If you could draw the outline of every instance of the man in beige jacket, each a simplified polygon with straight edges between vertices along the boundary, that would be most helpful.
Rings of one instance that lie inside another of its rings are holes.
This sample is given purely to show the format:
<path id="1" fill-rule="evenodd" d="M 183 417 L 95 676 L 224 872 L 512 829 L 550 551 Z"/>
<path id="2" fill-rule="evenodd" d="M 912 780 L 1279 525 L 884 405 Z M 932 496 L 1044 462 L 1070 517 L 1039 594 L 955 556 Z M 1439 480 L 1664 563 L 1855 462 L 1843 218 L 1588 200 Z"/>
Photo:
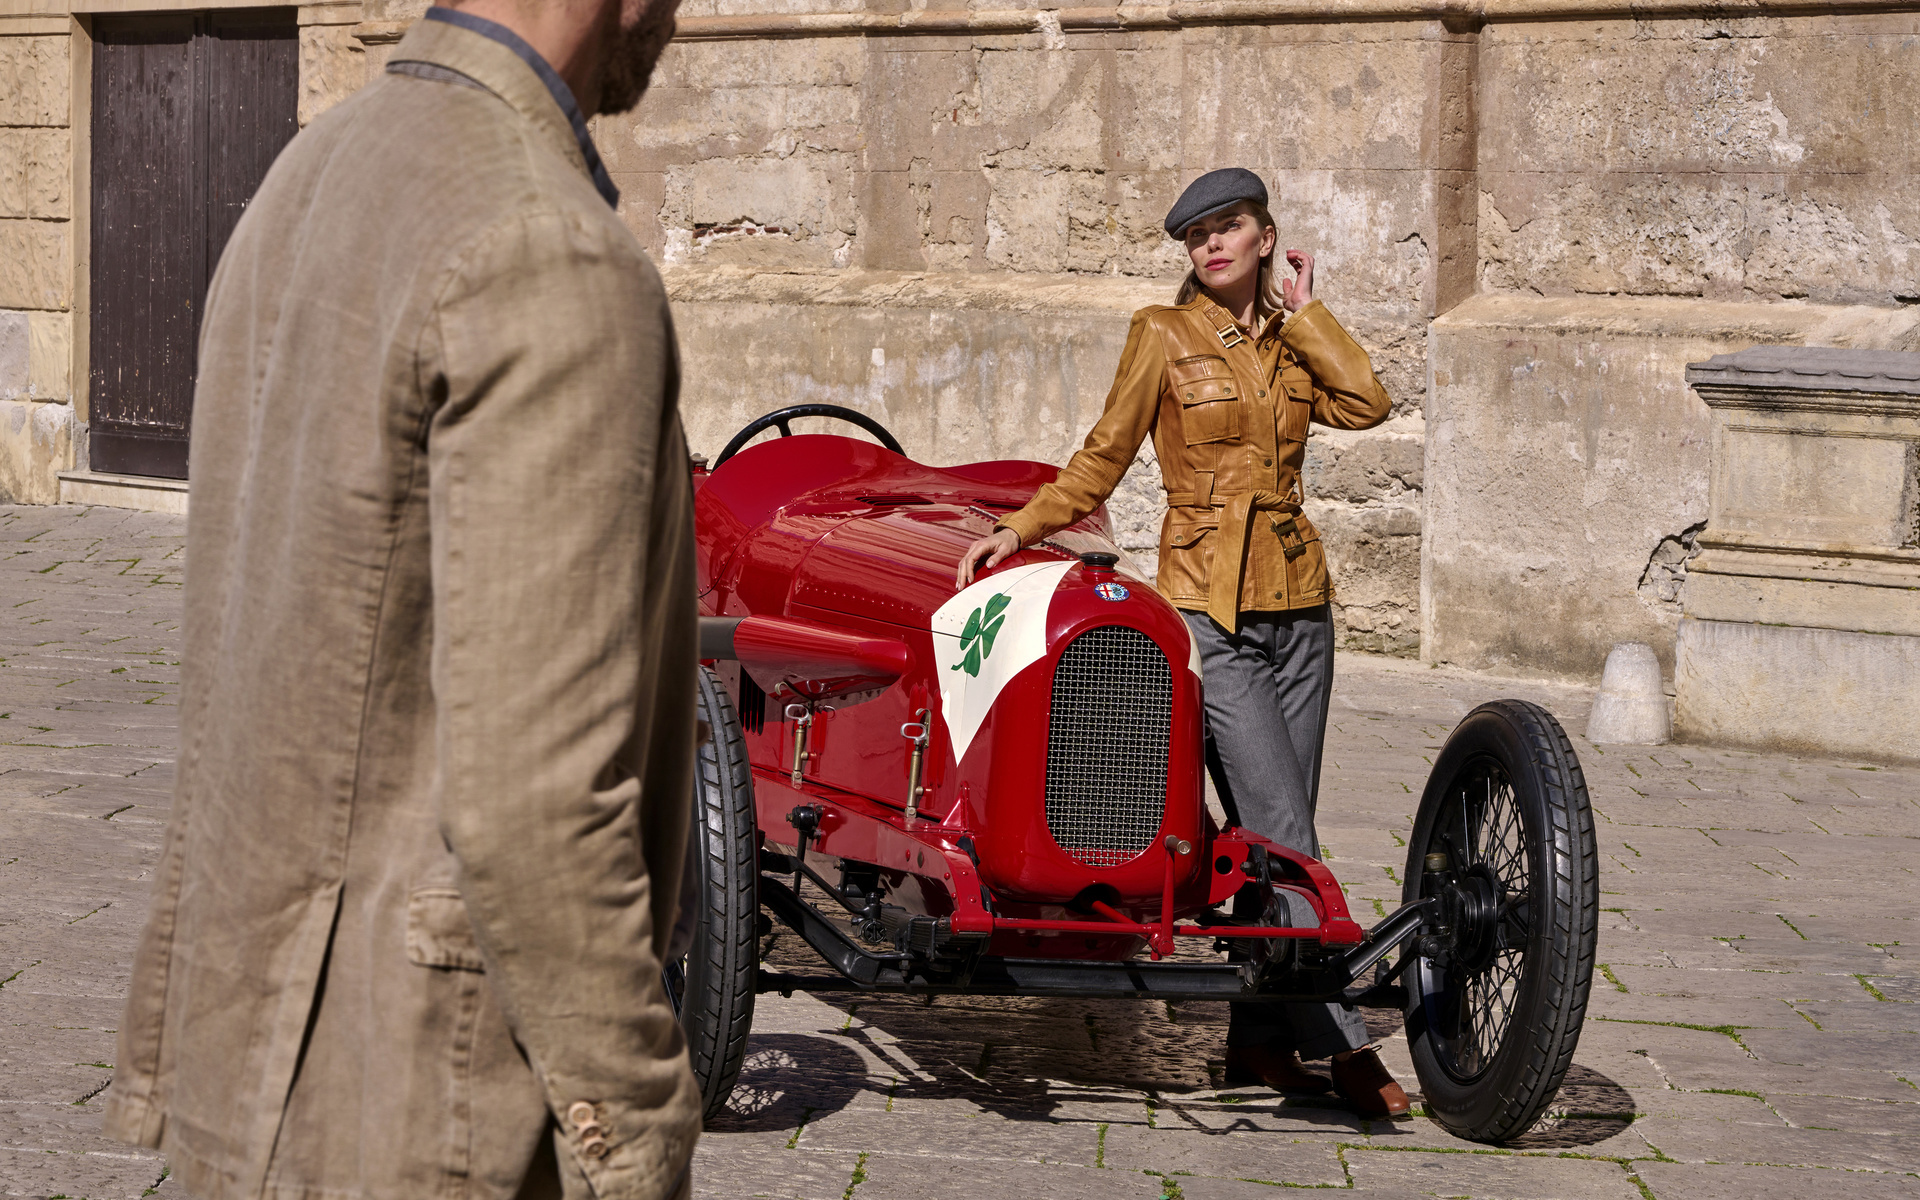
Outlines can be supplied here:
<path id="1" fill-rule="evenodd" d="M 671 29 L 675 0 L 476 0 L 458 10 L 434 9 L 398 45 L 385 75 L 299 135 L 274 165 L 222 258 L 205 307 L 192 438 L 182 738 L 175 805 L 134 970 L 108 1113 L 112 1133 L 164 1151 L 188 1192 L 202 1198 L 667 1197 L 685 1193 L 699 1099 L 659 970 L 679 888 L 690 798 L 695 650 L 689 483 L 667 302 L 659 278 L 622 222 L 581 114 L 632 107 Z"/>

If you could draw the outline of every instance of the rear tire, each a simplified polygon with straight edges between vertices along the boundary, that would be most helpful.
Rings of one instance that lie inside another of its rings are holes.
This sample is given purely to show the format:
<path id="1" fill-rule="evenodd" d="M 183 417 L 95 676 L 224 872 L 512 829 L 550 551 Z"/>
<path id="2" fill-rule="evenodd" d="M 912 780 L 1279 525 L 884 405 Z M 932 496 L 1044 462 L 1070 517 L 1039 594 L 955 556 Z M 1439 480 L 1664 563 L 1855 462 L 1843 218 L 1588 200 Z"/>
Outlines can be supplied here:
<path id="1" fill-rule="evenodd" d="M 682 893 L 696 905 L 692 943 L 684 958 L 666 965 L 667 994 L 673 999 L 687 1039 L 692 1068 L 702 1096 L 703 1117 L 710 1121 L 725 1109 L 741 1068 L 752 1023 L 758 967 L 757 837 L 750 769 L 741 725 L 728 694 L 710 668 L 700 668 L 697 710 L 711 728 L 711 739 L 699 747 L 693 793 L 694 818 L 690 834 L 688 871 L 694 876 Z"/>
<path id="2" fill-rule="evenodd" d="M 1597 854 L 1589 796 L 1577 757 L 1559 722 L 1542 708 L 1519 700 L 1500 700 L 1475 708 L 1450 735 L 1431 772 L 1408 851 L 1403 899 L 1444 896 L 1445 927 L 1410 944 L 1408 1037 L 1429 1115 L 1456 1136 L 1490 1143 L 1511 1140 L 1527 1131 L 1552 1102 L 1568 1068 L 1581 1032 L 1597 944 Z M 1427 857 L 1445 853 L 1446 868 L 1428 871 Z"/>

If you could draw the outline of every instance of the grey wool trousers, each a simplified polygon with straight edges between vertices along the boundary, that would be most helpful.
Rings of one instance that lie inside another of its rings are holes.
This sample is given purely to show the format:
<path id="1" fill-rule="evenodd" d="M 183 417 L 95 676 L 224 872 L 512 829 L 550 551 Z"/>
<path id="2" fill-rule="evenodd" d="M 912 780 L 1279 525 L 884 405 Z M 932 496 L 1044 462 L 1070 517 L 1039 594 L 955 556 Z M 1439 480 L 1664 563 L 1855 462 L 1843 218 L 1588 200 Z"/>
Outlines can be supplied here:
<path id="1" fill-rule="evenodd" d="M 1205 697 L 1207 767 L 1230 821 L 1298 852 L 1319 858 L 1314 820 L 1333 666 L 1333 629 L 1328 605 L 1283 612 L 1242 613 L 1238 633 L 1228 633 L 1202 612 L 1183 612 L 1199 648 Z M 1330 1003 L 1232 1003 L 1227 1045 L 1296 1050 L 1304 1060 L 1318 1059 L 1369 1044 L 1365 1025 L 1358 1013 Z M 1297 927 L 1315 923 L 1305 904 L 1294 904 L 1288 922 Z"/>

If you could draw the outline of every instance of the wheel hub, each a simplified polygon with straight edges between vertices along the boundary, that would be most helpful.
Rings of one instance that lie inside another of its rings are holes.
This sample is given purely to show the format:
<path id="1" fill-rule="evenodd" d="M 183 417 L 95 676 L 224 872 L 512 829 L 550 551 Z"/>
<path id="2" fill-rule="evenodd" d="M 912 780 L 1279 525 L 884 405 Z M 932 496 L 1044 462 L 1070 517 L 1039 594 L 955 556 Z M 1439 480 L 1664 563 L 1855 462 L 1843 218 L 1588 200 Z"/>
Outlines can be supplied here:
<path id="1" fill-rule="evenodd" d="M 1498 949 L 1498 929 L 1503 889 L 1486 864 L 1476 864 L 1442 894 L 1447 924 L 1453 932 L 1452 958 L 1456 969 L 1466 975 L 1475 974 L 1489 965 Z"/>

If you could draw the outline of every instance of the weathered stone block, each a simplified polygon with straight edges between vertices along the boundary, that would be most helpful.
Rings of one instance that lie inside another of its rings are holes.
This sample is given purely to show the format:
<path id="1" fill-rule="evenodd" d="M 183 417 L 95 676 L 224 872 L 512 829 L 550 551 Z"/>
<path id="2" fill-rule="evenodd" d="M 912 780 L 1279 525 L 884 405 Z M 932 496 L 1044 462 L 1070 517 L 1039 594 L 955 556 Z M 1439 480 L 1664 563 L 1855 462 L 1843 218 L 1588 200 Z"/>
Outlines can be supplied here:
<path id="1" fill-rule="evenodd" d="M 665 198 L 660 218 L 667 235 L 667 261 L 689 261 L 786 269 L 845 266 L 849 261 L 858 208 L 849 190 L 852 176 L 845 156 L 800 152 L 786 158 L 712 159 L 668 170 L 665 179 Z"/>
<path id="2" fill-rule="evenodd" d="M 1892 18 L 1820 20 L 1719 18 L 1654 21 L 1614 20 L 1490 25 L 1482 36 L 1482 165 L 1501 171 L 1818 172 L 1913 171 L 1919 150 L 1903 132 L 1920 123 L 1920 61 L 1910 51 L 1920 20 L 1908 12 Z"/>
<path id="3" fill-rule="evenodd" d="M 71 314 L 62 312 L 0 310 L 0 400 L 30 399 L 70 401 Z"/>
<path id="4" fill-rule="evenodd" d="M 68 123 L 70 87 L 70 39 L 65 36 L 0 36 L 0 126 L 63 126 Z"/>
<path id="5" fill-rule="evenodd" d="M 299 78 L 298 123 L 303 128 L 324 112 L 366 84 L 371 77 L 368 46 L 354 36 L 354 25 L 303 25 L 299 32 Z"/>
<path id="6" fill-rule="evenodd" d="M 28 312 L 28 392 L 37 399 L 71 403 L 74 397 L 71 377 L 73 349 L 73 314 L 67 310 Z"/>
<path id="7" fill-rule="evenodd" d="M 24 145 L 26 130 L 0 128 L 0 219 L 27 217 L 28 172 L 26 151 Z"/>
<path id="8" fill-rule="evenodd" d="M 1418 651 L 1420 632 L 1418 598 L 1421 534 L 1420 509 L 1408 504 L 1355 505 L 1309 498 L 1304 510 L 1320 531 L 1336 590 L 1333 606 L 1337 635 L 1343 647 L 1385 653 L 1409 655 Z"/>
<path id="9" fill-rule="evenodd" d="M 1784 752 L 1911 760 L 1920 759 L 1920 690 L 1913 686 L 1920 673 L 1920 636 L 1875 635 L 1834 630 L 1688 619 L 1680 627 L 1675 687 L 1688 698 L 1679 707 L 1676 735 L 1687 740 Z"/>
<path id="10" fill-rule="evenodd" d="M 70 405 L 13 400 L 0 401 L 0 500 L 7 503 L 52 504 L 58 500 L 56 473 L 71 467 L 74 429 L 73 411 Z"/>
<path id="11" fill-rule="evenodd" d="M 11 398 L 27 393 L 29 374 L 29 351 L 28 314 L 21 312 L 0 311 L 0 397 Z"/>
<path id="12" fill-rule="evenodd" d="M 71 182 L 70 132 L 66 128 L 0 128 L 0 218 L 69 219 Z"/>
<path id="13" fill-rule="evenodd" d="M 1306 447 L 1305 486 L 1313 497 L 1350 503 L 1395 502 L 1418 504 L 1424 465 L 1424 425 L 1417 418 L 1394 421 L 1370 431 L 1343 431 L 1314 426 Z"/>
<path id="14" fill-rule="evenodd" d="M 1546 295 L 1613 293 L 1698 296 L 1709 299 L 1794 299 L 1885 304 L 1920 293 L 1914 281 L 1920 266 L 1920 203 L 1902 186 L 1903 175 L 1744 174 L 1625 172 L 1522 173 L 1483 169 L 1478 224 L 1482 285 L 1503 290 L 1534 290 Z"/>
<path id="15" fill-rule="evenodd" d="M 1920 660 L 1920 354 L 1759 347 L 1688 366 L 1688 378 L 1713 410 L 1714 443 L 1709 524 L 1699 540 L 1703 550 L 1688 580 L 1676 686 L 1681 728 L 1693 736 L 1749 746 L 1920 759 L 1920 690 L 1912 686 Z"/>
<path id="16" fill-rule="evenodd" d="M 70 226 L 65 222 L 26 220 L 0 220 L 0 307 L 19 309 L 64 309 L 71 299 L 72 253 Z"/>
<path id="17" fill-rule="evenodd" d="M 1680 607 L 1664 584 L 1676 564 L 1661 552 L 1706 519 L 1709 428 L 1707 407 L 1685 389 L 1685 363 L 1753 342 L 1886 345 L 1910 334 L 1920 315 L 1886 310 L 1646 300 L 1572 300 L 1479 296 L 1433 323 L 1425 463 L 1426 521 L 1422 572 L 1423 658 L 1594 678 L 1614 642 L 1647 642 L 1669 663 Z"/>
<path id="18" fill-rule="evenodd" d="M 1431 115 L 1426 99 L 1438 63 L 1440 42 L 1423 37 L 1426 26 L 1412 23 L 1396 25 L 1382 40 L 1246 43 L 1231 30 L 1215 30 L 1209 39 L 1190 38 L 1182 62 L 1184 164 L 1267 163 L 1278 172 L 1302 168 L 1416 171 L 1425 167 Z"/>
<path id="19" fill-rule="evenodd" d="M 72 168 L 70 131 L 59 128 L 24 131 L 27 180 L 26 215 L 41 219 L 65 220 L 71 217 Z"/>

